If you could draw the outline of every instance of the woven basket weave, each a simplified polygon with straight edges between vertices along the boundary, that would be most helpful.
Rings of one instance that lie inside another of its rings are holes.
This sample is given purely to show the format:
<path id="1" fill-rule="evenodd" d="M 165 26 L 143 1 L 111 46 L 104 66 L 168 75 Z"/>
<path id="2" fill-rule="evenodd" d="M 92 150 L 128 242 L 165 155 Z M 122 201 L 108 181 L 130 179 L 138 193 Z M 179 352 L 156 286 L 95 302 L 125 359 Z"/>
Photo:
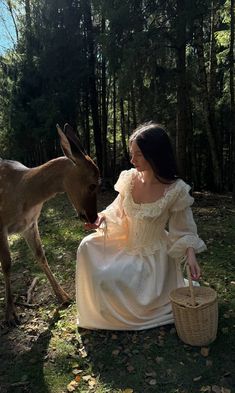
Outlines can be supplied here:
<path id="1" fill-rule="evenodd" d="M 176 329 L 179 337 L 185 343 L 194 346 L 204 346 L 213 342 L 216 338 L 218 325 L 218 307 L 217 294 L 212 288 L 204 287 L 193 287 L 188 265 L 187 270 L 189 283 L 189 287 L 185 287 L 176 289 L 171 292 L 170 296 Z"/>

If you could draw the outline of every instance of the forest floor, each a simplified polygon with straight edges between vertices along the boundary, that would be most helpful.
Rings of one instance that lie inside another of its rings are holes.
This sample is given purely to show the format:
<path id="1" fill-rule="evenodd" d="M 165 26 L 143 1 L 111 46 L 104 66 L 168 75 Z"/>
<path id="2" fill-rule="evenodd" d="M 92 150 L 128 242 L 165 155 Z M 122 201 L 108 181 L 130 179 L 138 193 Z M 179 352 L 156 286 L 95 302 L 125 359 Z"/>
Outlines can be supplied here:
<path id="1" fill-rule="evenodd" d="M 2 326 L 0 333 L 0 393 L 64 393 L 68 392 L 125 393 L 197 393 L 201 392 L 230 393 L 235 392 L 234 372 L 235 368 L 235 277 L 234 273 L 235 253 L 235 208 L 229 196 L 204 193 L 196 193 L 193 211 L 198 227 L 199 234 L 206 242 L 209 249 L 198 257 L 203 271 L 202 285 L 209 285 L 217 291 L 219 303 L 219 322 L 217 340 L 207 347 L 193 347 L 186 345 L 178 338 L 174 325 L 137 332 L 91 331 L 76 328 L 76 309 L 74 301 L 65 309 L 59 308 L 46 278 L 35 263 L 30 251 L 20 236 L 11 236 L 11 248 L 13 259 L 12 285 L 21 322 L 19 326 L 12 329 Z M 40 220 L 40 231 L 50 266 L 73 300 L 75 296 L 74 284 L 76 249 L 84 234 L 81 223 L 75 219 L 75 214 L 65 196 L 59 196 L 45 204 Z M 3 276 L 0 272 L 0 320 L 3 320 L 4 296 Z M 27 292 L 35 277 L 37 281 L 30 302 L 34 305 L 30 308 L 24 305 L 27 298 Z M 100 197 L 100 209 L 107 205 L 114 195 L 103 193 Z"/>

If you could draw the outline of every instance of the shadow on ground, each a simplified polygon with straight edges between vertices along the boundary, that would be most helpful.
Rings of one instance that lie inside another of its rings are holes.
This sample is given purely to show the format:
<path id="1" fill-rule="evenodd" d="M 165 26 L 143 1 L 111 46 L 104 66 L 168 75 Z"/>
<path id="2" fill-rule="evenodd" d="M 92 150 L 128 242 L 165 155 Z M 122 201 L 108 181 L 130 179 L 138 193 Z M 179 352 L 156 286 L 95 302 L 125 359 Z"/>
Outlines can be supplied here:
<path id="1" fill-rule="evenodd" d="M 1 329 L 0 334 L 1 345 L 0 350 L 0 392 L 3 393 L 32 393 L 36 391 L 39 393 L 49 393 L 46 381 L 44 379 L 44 373 L 45 361 L 48 352 L 48 348 L 52 335 L 53 327 L 60 317 L 57 309 L 47 325 L 35 320 L 31 319 L 31 322 L 27 325 L 20 326 L 13 329 L 9 329 L 6 327 Z M 41 324 L 40 329 L 40 334 L 39 331 L 39 324 Z M 41 386 L 36 386 L 38 382 Z M 36 325 L 32 323 L 36 321 Z"/>

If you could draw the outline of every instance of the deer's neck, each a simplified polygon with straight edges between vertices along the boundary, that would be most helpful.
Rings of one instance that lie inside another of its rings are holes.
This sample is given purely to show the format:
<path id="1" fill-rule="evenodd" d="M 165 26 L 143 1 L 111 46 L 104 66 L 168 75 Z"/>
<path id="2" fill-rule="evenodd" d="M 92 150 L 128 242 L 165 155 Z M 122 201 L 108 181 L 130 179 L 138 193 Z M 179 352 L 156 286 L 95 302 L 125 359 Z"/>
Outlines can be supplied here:
<path id="1" fill-rule="evenodd" d="M 63 180 L 67 170 L 71 167 L 72 163 L 68 158 L 64 157 L 60 157 L 55 159 L 51 160 L 44 164 L 38 167 L 30 169 L 25 176 L 24 181 L 24 186 L 26 191 L 30 192 L 33 203 L 36 204 L 42 203 L 56 195 L 58 193 L 64 192 L 64 184 Z"/>

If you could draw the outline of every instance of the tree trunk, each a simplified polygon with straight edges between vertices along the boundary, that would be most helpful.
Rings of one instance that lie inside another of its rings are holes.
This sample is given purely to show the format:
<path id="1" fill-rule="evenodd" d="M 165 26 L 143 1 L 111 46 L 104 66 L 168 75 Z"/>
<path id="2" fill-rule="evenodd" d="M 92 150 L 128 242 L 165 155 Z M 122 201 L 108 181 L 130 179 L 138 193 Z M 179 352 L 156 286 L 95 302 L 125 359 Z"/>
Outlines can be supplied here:
<path id="1" fill-rule="evenodd" d="M 14 24 L 15 32 L 16 34 L 17 44 L 19 40 L 19 34 L 17 25 L 15 17 L 13 12 L 12 5 L 10 0 L 7 1 L 7 6 L 11 16 L 13 24 Z"/>
<path id="2" fill-rule="evenodd" d="M 90 154 L 90 138 L 89 119 L 89 109 L 87 93 L 86 95 L 82 100 L 79 105 L 80 115 L 80 121 L 82 126 L 83 132 L 83 138 L 82 142 L 86 151 L 89 156 Z"/>
<path id="3" fill-rule="evenodd" d="M 129 160 L 128 153 L 127 145 L 126 140 L 125 122 L 124 109 L 124 105 L 123 98 L 121 98 L 120 101 L 120 110 L 121 118 L 120 116 L 121 128 L 121 133 L 122 147 L 124 158 L 124 160 L 127 164 Z"/>
<path id="4" fill-rule="evenodd" d="M 91 148 L 90 131 L 89 114 L 89 100 L 88 95 L 86 92 L 85 101 L 85 125 L 86 135 L 85 133 L 86 138 L 86 142 L 87 152 L 89 156 L 91 152 Z"/>
<path id="5" fill-rule="evenodd" d="M 25 0 L 25 19 L 26 25 L 25 34 L 26 52 L 26 57 L 28 65 L 31 65 L 32 63 L 33 54 L 32 51 L 32 22 L 31 17 L 30 0 Z"/>
<path id="6" fill-rule="evenodd" d="M 132 118 L 133 128 L 135 129 L 137 126 L 136 108 L 136 104 L 134 88 L 133 84 L 132 82 L 131 89 L 131 104 Z"/>
<path id="7" fill-rule="evenodd" d="M 91 111 L 93 124 L 94 138 L 96 150 L 97 163 L 99 167 L 101 173 L 103 173 L 102 146 L 102 138 L 99 117 L 98 100 L 98 96 L 96 84 L 96 72 L 95 74 L 96 66 L 94 48 L 94 43 L 93 28 L 91 12 L 91 4 L 90 0 L 84 0 L 82 1 L 84 16 L 84 20 L 86 32 L 87 45 L 88 53 L 88 62 L 89 76 L 88 81 L 89 85 L 90 101 Z"/>
<path id="8" fill-rule="evenodd" d="M 216 51 L 215 31 L 216 23 L 216 14 L 217 0 L 211 0 L 211 15 L 210 38 L 210 65 L 208 79 L 208 97 L 210 108 L 209 117 L 211 128 L 215 136 L 216 145 L 218 146 L 218 158 L 220 161 L 220 166 L 222 169 L 222 155 L 223 149 L 222 140 L 223 142 L 222 133 L 218 129 L 215 118 L 215 107 L 216 97 L 218 96 L 217 85 L 217 81 L 216 70 L 217 66 Z"/>
<path id="9" fill-rule="evenodd" d="M 116 109 L 116 76 L 114 72 L 113 79 L 113 172 L 113 183 L 116 179 L 116 130 L 117 126 Z"/>
<path id="10" fill-rule="evenodd" d="M 203 107 L 205 126 L 208 138 L 211 156 L 213 170 L 211 174 L 215 190 L 217 191 L 221 190 L 222 186 L 222 177 L 221 168 L 219 162 L 219 156 L 216 143 L 216 136 L 213 129 L 212 125 L 211 120 L 213 116 L 211 116 L 211 109 L 209 97 L 207 75 L 206 71 L 204 51 L 203 38 L 203 19 L 202 17 L 195 22 L 195 42 L 194 42 L 197 53 L 198 58 L 199 76 L 200 80 L 202 101 Z"/>
<path id="11" fill-rule="evenodd" d="M 102 145 L 103 149 L 102 153 L 103 159 L 103 177 L 106 178 L 107 176 L 107 88 L 106 67 L 106 59 L 104 55 L 104 50 L 102 50 L 102 68 L 101 72 L 102 88 L 102 96 L 101 100 L 102 104 Z M 106 18 L 102 17 L 102 23 L 101 21 L 102 27 L 102 34 L 106 33 L 105 32 L 105 19 Z"/>
<path id="12" fill-rule="evenodd" d="M 177 158 L 179 169 L 180 174 L 182 177 L 187 179 L 189 174 L 188 168 L 190 167 L 191 161 L 188 152 L 187 139 L 190 134 L 192 134 L 192 125 L 190 113 L 190 107 L 189 102 L 187 81 L 186 70 L 186 23 L 185 4 L 185 0 L 177 0 L 177 17 L 178 21 L 177 26 L 177 50 L 176 54 L 177 72 L 177 125 L 176 146 Z"/>
<path id="13" fill-rule="evenodd" d="M 231 36 L 230 37 L 229 60 L 230 82 L 230 124 L 231 140 L 232 160 L 231 164 L 232 170 L 231 176 L 232 180 L 232 191 L 233 201 L 235 204 L 235 126 L 234 128 L 235 120 L 235 110 L 234 87 L 234 7 L 234 0 L 231 0 L 230 7 L 230 32 Z"/>

